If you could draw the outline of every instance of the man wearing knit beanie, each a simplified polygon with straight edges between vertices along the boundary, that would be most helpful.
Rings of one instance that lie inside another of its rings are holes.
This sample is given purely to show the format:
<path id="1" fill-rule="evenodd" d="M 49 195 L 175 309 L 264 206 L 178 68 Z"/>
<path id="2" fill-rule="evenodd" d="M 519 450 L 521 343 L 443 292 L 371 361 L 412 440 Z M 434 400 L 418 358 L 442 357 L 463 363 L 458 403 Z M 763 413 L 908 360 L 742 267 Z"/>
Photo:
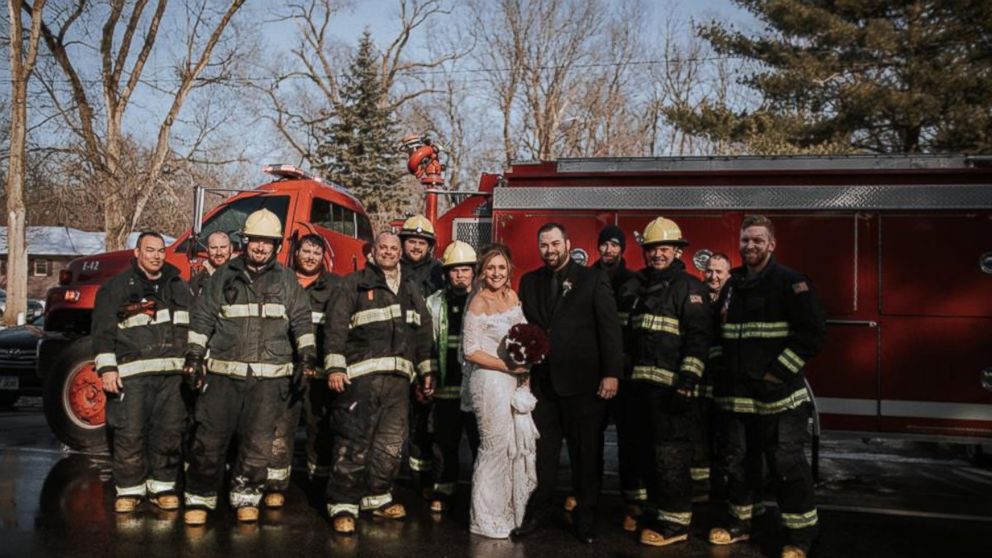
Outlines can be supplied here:
<path id="1" fill-rule="evenodd" d="M 636 530 L 638 517 L 642 513 L 641 504 L 647 499 L 647 493 L 640 474 L 638 473 L 634 446 L 636 426 L 633 422 L 635 415 L 624 411 L 628 406 L 623 403 L 627 392 L 625 379 L 621 379 L 620 388 L 616 397 L 608 403 L 607 422 L 612 420 L 617 427 L 619 471 L 621 486 L 626 504 L 626 511 L 623 523 L 626 530 L 631 531 Z M 626 235 L 617 225 L 607 225 L 600 233 L 598 239 L 599 258 L 593 266 L 602 270 L 609 276 L 615 297 L 620 291 L 620 287 L 635 275 L 626 267 L 623 255 L 626 245 Z M 621 324 L 625 325 L 627 316 L 620 315 Z M 604 429 L 608 424 L 604 422 Z"/>

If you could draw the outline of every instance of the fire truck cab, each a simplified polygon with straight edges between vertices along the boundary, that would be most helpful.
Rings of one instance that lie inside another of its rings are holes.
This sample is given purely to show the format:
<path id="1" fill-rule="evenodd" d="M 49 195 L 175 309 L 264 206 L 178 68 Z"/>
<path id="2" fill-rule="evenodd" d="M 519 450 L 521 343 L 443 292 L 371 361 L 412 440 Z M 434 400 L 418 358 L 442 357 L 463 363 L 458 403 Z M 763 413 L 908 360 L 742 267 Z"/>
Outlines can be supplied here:
<path id="1" fill-rule="evenodd" d="M 248 215 L 262 207 L 274 212 L 282 222 L 284 234 L 278 258 L 281 263 L 290 265 L 296 242 L 306 234 L 319 233 L 331 249 L 325 262 L 335 273 L 346 274 L 365 266 L 364 245 L 372 240 L 372 228 L 361 203 L 346 190 L 287 165 L 272 165 L 262 169 L 277 179 L 250 191 L 239 191 L 215 207 L 201 220 L 205 189 L 196 189 L 195 223 L 203 224 L 183 234 L 167 248 L 167 261 L 179 268 L 186 281 L 201 269 L 206 256 L 206 239 L 214 231 L 228 232 L 235 252 L 241 244 L 240 232 Z M 105 422 L 105 397 L 93 364 L 94 355 L 89 334 L 93 305 L 97 291 L 104 282 L 129 267 L 133 252 L 127 250 L 74 259 L 60 275 L 58 284 L 47 293 L 45 336 L 39 347 L 38 373 L 44 382 L 43 397 L 46 418 L 54 434 L 72 450 L 100 450 L 106 447 Z"/>
<path id="2" fill-rule="evenodd" d="M 626 263 L 634 270 L 645 265 L 635 237 L 649 221 L 660 215 L 675 220 L 691 243 L 682 255 L 688 269 L 701 276 L 710 255 L 721 251 L 739 266 L 738 241 L 740 224 L 745 214 L 762 213 L 774 219 L 778 244 L 775 254 L 781 263 L 809 274 L 828 313 L 828 335 L 823 352 L 810 363 L 807 373 L 823 428 L 857 433 L 988 443 L 992 437 L 992 259 L 992 159 L 960 156 L 840 156 L 836 157 L 721 157 L 580 159 L 515 164 L 503 176 L 484 175 L 478 189 L 438 219 L 439 248 L 457 238 L 477 246 L 494 240 L 509 245 L 520 273 L 541 266 L 536 247 L 536 231 L 544 222 L 557 221 L 569 230 L 573 258 L 590 265 L 597 257 L 597 233 L 608 224 L 618 225 L 627 235 Z"/>

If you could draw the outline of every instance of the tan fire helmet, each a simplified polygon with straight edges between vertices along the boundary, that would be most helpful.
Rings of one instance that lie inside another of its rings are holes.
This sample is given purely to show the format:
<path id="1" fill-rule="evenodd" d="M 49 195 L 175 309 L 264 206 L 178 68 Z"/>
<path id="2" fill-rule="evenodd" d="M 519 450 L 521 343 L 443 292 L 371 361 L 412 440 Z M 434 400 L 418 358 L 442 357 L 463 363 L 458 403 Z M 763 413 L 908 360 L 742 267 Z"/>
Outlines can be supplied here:
<path id="1" fill-rule="evenodd" d="M 444 268 L 466 265 L 473 266 L 477 263 L 477 255 L 474 249 L 468 244 L 459 240 L 455 240 L 444 249 L 442 260 L 442 264 Z"/>
<path id="2" fill-rule="evenodd" d="M 251 213 L 246 220 L 243 231 L 243 236 L 247 238 L 265 238 L 278 240 L 282 238 L 282 225 L 278 217 L 272 212 L 264 208 Z"/>
<path id="3" fill-rule="evenodd" d="M 431 222 L 422 215 L 414 215 L 404 221 L 401 229 L 397 235 L 402 239 L 409 237 L 417 237 L 422 238 L 432 244 L 436 241 L 434 228 Z"/>
<path id="4" fill-rule="evenodd" d="M 669 219 L 662 217 L 658 217 L 652 221 L 646 226 L 642 235 L 641 242 L 642 248 L 646 248 L 660 244 L 666 244 L 681 247 L 687 246 L 689 243 L 682 235 L 681 230 L 675 222 Z"/>

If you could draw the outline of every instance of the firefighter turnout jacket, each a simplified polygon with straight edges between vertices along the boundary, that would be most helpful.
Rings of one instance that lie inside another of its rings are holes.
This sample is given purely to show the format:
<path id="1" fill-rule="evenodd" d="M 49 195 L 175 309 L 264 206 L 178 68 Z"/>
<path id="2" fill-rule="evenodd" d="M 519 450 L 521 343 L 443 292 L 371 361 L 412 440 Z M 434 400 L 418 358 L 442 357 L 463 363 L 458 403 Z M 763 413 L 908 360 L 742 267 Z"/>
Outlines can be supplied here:
<path id="1" fill-rule="evenodd" d="M 317 359 L 310 304 L 294 273 L 273 259 L 256 272 L 249 271 L 244 256 L 231 260 L 212 275 L 196 304 L 190 328 L 187 355 L 202 361 L 209 346 L 210 354 L 206 364 L 208 372 L 239 378 L 250 376 L 265 378 L 289 377 L 293 375 L 294 348 L 289 333 L 295 341 L 295 349 L 302 364 L 317 365 Z"/>
<path id="2" fill-rule="evenodd" d="M 719 369 L 714 378 L 715 401 L 720 409 L 738 413 L 772 414 L 796 408 L 811 400 L 805 386 L 804 369 L 807 360 L 819 352 L 825 335 L 825 321 L 824 312 L 811 282 L 805 275 L 781 265 L 772 257 L 766 267 L 754 277 L 747 277 L 746 267 L 735 268 L 717 304 L 718 311 L 720 344 L 714 347 L 714 363 Z M 773 375 L 779 382 L 765 380 L 766 373 Z"/>
<path id="3" fill-rule="evenodd" d="M 136 260 L 132 260 L 130 269 L 112 278 L 98 290 L 92 319 L 93 345 L 96 355 L 95 364 L 99 374 L 116 370 L 122 379 L 145 374 L 180 373 L 183 367 L 183 350 L 190 320 L 191 297 L 186 283 L 181 279 L 178 268 L 165 263 L 158 280 L 150 280 L 137 264 Z"/>
<path id="4" fill-rule="evenodd" d="M 645 381 L 669 387 L 694 390 L 703 376 L 711 338 L 712 321 L 706 287 L 702 282 L 686 273 L 684 264 L 676 259 L 668 268 L 661 270 L 646 268 L 640 271 L 621 288 L 621 316 L 626 315 L 624 342 L 633 366 L 630 378 L 636 381 Z"/>
<path id="5" fill-rule="evenodd" d="M 428 255 L 421 260 L 415 263 L 410 262 L 405 256 L 401 260 L 401 269 L 403 275 L 417 285 L 423 298 L 425 299 L 437 291 L 443 288 L 445 284 L 444 275 L 444 270 L 440 262 L 434 259 Z"/>
<path id="6" fill-rule="evenodd" d="M 316 355 L 324 355 L 324 329 L 328 323 L 327 318 L 330 313 L 330 307 L 332 296 L 336 288 L 342 284 L 343 278 L 330 272 L 323 271 L 316 280 L 304 289 L 308 297 L 311 311 L 311 319 L 316 337 Z M 319 368 L 318 373 L 324 372 Z"/>
<path id="7" fill-rule="evenodd" d="M 325 367 L 327 373 L 346 372 L 350 379 L 372 374 L 399 374 L 412 380 L 435 371 L 430 357 L 432 348 L 432 321 L 419 288 L 412 278 L 401 274 L 400 286 L 396 294 L 391 290 L 381 269 L 370 262 L 365 268 L 346 277 L 332 297 L 327 321 L 334 326 L 325 328 Z"/>
<path id="8" fill-rule="evenodd" d="M 195 275 L 191 279 L 189 283 L 190 290 L 194 297 L 199 296 L 203 291 L 210 278 L 216 270 L 208 259 L 203 262 L 203 268 Z"/>
<path id="9" fill-rule="evenodd" d="M 432 317 L 432 327 L 434 343 L 432 357 L 435 361 L 439 376 L 437 387 L 434 394 L 435 399 L 459 400 L 462 381 L 462 369 L 458 354 L 461 343 L 462 322 L 467 303 L 468 293 L 457 293 L 450 289 L 446 288 L 433 293 L 427 300 L 427 307 Z"/>

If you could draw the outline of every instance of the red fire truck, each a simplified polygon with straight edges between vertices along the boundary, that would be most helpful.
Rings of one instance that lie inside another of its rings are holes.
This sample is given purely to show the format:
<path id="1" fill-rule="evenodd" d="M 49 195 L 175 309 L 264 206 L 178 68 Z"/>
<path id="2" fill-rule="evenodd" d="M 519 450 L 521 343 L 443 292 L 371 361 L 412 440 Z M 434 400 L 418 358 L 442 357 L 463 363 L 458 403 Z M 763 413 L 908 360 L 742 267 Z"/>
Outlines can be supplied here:
<path id="1" fill-rule="evenodd" d="M 644 265 L 634 235 L 659 214 L 675 220 L 691 243 L 683 256 L 690 269 L 701 270 L 711 253 L 726 252 L 736 263 L 738 228 L 744 214 L 760 212 L 774 218 L 779 239 L 776 253 L 781 262 L 811 275 L 829 315 L 828 339 L 822 354 L 811 363 L 808 373 L 823 429 L 979 443 L 992 440 L 992 346 L 984 344 L 992 335 L 992 160 L 978 157 L 892 156 L 580 159 L 515 164 L 502 175 L 482 175 L 477 192 L 445 192 L 436 150 L 428 143 L 410 142 L 410 169 L 427 188 L 426 213 L 435 224 L 439 250 L 456 238 L 477 246 L 496 240 L 510 245 L 518 270 L 537 268 L 536 231 L 544 221 L 562 222 L 569 230 L 575 260 L 594 262 L 599 229 L 614 223 L 628 233 L 626 259 L 632 269 Z M 75 259 L 61 285 L 49 291 L 46 327 L 54 338 L 38 369 L 46 372 L 45 407 L 53 431 L 72 448 L 102 447 L 103 399 L 92 365 L 88 334 L 92 298 L 101 282 L 127 265 L 128 252 Z M 359 203 L 345 192 L 288 169 L 281 180 L 231 198 L 208 215 L 201 230 L 182 235 L 169 249 L 169 260 L 186 272 L 205 256 L 198 239 L 215 230 L 237 231 L 248 212 L 263 206 L 274 209 L 289 222 L 282 258 L 296 236 L 312 230 L 325 235 L 335 248 L 335 272 L 345 273 L 362 266 L 361 245 L 372 234 Z M 450 196 L 454 205 L 440 217 L 437 209 L 442 196 Z"/>
<path id="2" fill-rule="evenodd" d="M 261 207 L 274 212 L 283 224 L 284 235 L 279 260 L 286 264 L 298 239 L 309 233 L 318 233 L 327 240 L 333 253 L 333 272 L 346 275 L 364 265 L 364 245 L 372 240 L 372 228 L 361 203 L 346 190 L 289 166 L 266 166 L 264 170 L 277 179 L 252 191 L 239 191 L 213 209 L 201 220 L 207 189 L 197 188 L 195 196 L 195 228 L 178 237 L 167 249 L 167 261 L 179 268 L 186 279 L 200 270 L 206 257 L 206 238 L 215 231 L 228 232 L 235 247 L 240 244 L 240 232 L 248 215 Z M 54 434 L 71 449 L 98 450 L 106 448 L 104 394 L 93 364 L 94 355 L 89 334 L 92 310 L 96 293 L 103 282 L 127 268 L 132 251 L 119 251 L 74 259 L 60 274 L 58 285 L 47 293 L 45 329 L 46 334 L 39 347 L 38 375 L 43 379 L 43 399 L 46 418 Z"/>
<path id="3" fill-rule="evenodd" d="M 691 243 L 683 256 L 688 268 L 701 275 L 710 254 L 722 251 L 739 266 L 738 235 L 743 215 L 756 212 L 770 216 L 776 225 L 779 261 L 810 274 L 828 313 L 828 337 L 822 353 L 811 362 L 808 374 L 823 429 L 984 443 L 992 437 L 992 159 L 976 157 L 898 156 L 850 156 L 846 157 L 788 157 L 579 159 L 517 164 L 502 176 L 483 176 L 479 194 L 470 197 L 439 217 L 437 231 L 442 243 L 454 238 L 482 243 L 495 240 L 511 247 L 517 269 L 528 270 L 541 266 L 536 247 L 536 230 L 546 221 L 558 221 L 568 228 L 574 259 L 591 263 L 596 259 L 598 231 L 612 223 L 627 232 L 627 266 L 638 270 L 644 263 L 634 235 L 659 214 L 676 221 Z"/>

